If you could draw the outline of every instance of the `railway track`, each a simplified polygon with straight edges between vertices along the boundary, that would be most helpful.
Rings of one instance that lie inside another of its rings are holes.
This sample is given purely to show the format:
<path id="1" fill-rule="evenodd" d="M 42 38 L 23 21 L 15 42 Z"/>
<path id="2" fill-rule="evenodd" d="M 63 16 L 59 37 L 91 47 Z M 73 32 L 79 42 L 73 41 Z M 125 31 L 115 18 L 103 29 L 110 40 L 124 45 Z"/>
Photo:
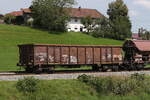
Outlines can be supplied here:
<path id="1" fill-rule="evenodd" d="M 68 74 L 83 73 L 109 73 L 107 72 L 111 73 L 109 72 L 115 73 L 119 73 L 117 72 L 113 72 L 111 71 L 105 72 L 93 71 L 89 69 L 90 70 L 56 70 L 52 72 L 42 72 L 37 74 L 33 73 L 28 73 L 24 71 L 4 71 L 0 72 L 0 76 L 7 75 L 36 75 L 51 74 L 51 75 L 54 74 Z M 150 68 L 144 68 L 143 70 L 139 71 L 119 71 L 122 72 L 137 72 L 146 71 L 150 71 Z"/>
<path id="2" fill-rule="evenodd" d="M 88 70 L 82 70 L 72 71 L 74 70 L 68 71 L 69 70 L 63 71 L 56 71 L 50 74 L 51 73 L 43 73 L 37 74 L 27 73 L 23 71 L 19 72 L 21 71 L 14 71 L 4 72 L 0 72 L 0 81 L 16 81 L 20 79 L 23 79 L 25 77 L 34 77 L 41 80 L 46 80 L 61 79 L 77 79 L 77 77 L 84 74 L 93 76 L 97 77 L 112 76 L 126 77 L 131 75 L 132 74 L 138 73 L 141 74 L 150 75 L 150 68 L 147 68 L 142 71 L 129 71 L 113 72 L 99 72 Z"/>

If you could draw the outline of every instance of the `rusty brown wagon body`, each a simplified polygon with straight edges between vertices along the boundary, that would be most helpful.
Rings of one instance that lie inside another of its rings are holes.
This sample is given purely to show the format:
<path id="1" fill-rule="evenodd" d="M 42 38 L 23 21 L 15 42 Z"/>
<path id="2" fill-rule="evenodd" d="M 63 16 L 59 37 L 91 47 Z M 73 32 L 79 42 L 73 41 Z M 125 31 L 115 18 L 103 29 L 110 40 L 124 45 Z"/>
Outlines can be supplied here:
<path id="1" fill-rule="evenodd" d="M 63 66 L 67 65 L 68 66 L 74 66 L 89 65 L 93 65 L 91 66 L 97 65 L 101 66 L 102 65 L 112 65 L 110 66 L 121 64 L 123 63 L 122 51 L 122 47 L 120 46 L 101 46 L 95 45 L 97 46 L 75 45 L 62 45 L 44 44 L 26 44 L 24 45 L 19 45 L 20 60 L 19 61 L 18 65 L 20 66 L 24 66 L 27 68 L 35 68 L 35 66 L 39 68 L 49 68 L 53 67 L 57 65 Z"/>

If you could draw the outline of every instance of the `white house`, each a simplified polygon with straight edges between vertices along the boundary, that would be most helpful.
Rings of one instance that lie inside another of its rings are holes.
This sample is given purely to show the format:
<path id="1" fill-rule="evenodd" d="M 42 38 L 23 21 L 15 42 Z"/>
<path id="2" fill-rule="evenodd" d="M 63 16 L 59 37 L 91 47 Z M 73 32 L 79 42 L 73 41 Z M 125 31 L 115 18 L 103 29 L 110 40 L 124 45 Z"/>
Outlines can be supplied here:
<path id="1" fill-rule="evenodd" d="M 68 32 L 72 31 L 75 32 L 86 31 L 86 29 L 85 29 L 83 24 L 81 24 L 81 19 L 79 18 L 71 18 L 69 22 L 68 21 L 67 26 Z"/>
<path id="2" fill-rule="evenodd" d="M 69 8 L 72 10 L 69 10 L 69 11 L 71 18 L 69 22 L 67 23 L 67 27 L 68 31 L 81 32 L 86 31 L 86 29 L 82 23 L 81 24 L 81 19 L 85 17 L 89 16 L 94 20 L 95 19 L 102 18 L 105 16 L 103 15 L 95 9 L 87 9 L 79 7 L 80 8 Z"/>

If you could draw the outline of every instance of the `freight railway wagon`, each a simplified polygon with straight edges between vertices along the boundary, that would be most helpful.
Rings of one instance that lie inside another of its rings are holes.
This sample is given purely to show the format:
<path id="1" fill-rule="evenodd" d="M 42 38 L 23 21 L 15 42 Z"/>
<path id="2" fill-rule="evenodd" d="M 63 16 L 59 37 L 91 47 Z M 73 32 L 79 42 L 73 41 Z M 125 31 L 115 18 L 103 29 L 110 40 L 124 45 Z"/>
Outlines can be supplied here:
<path id="1" fill-rule="evenodd" d="M 26 70 L 27 71 L 33 72 L 33 71 L 52 70 L 57 66 L 65 67 L 63 66 L 72 67 L 79 67 L 84 65 L 91 66 L 92 66 L 93 70 L 99 70 L 106 71 L 108 68 L 114 70 L 118 70 L 119 66 L 123 64 L 122 47 L 120 46 L 93 46 L 75 45 L 60 45 L 42 44 L 27 44 L 23 45 L 19 45 L 20 60 L 18 64 L 18 66 L 23 66 Z"/>

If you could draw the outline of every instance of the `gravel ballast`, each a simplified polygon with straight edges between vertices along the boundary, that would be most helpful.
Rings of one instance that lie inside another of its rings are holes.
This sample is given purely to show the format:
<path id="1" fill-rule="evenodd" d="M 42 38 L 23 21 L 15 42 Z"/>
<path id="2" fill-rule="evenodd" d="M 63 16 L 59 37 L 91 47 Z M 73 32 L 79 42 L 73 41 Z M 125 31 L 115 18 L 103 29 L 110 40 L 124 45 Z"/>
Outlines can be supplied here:
<path id="1" fill-rule="evenodd" d="M 14 75 L 16 74 L 12 75 L 0 75 L 0 81 L 16 81 L 20 79 L 23 79 L 25 77 L 33 77 L 37 79 L 43 80 L 47 80 L 60 79 L 77 79 L 77 77 L 84 74 L 93 76 L 97 77 L 110 76 L 117 76 L 126 77 L 132 74 L 138 73 L 141 74 L 150 75 L 150 71 L 135 71 L 131 72 L 101 72 L 85 73 L 75 73 L 59 74 L 39 74 L 33 75 L 35 74 L 31 75 Z"/>

